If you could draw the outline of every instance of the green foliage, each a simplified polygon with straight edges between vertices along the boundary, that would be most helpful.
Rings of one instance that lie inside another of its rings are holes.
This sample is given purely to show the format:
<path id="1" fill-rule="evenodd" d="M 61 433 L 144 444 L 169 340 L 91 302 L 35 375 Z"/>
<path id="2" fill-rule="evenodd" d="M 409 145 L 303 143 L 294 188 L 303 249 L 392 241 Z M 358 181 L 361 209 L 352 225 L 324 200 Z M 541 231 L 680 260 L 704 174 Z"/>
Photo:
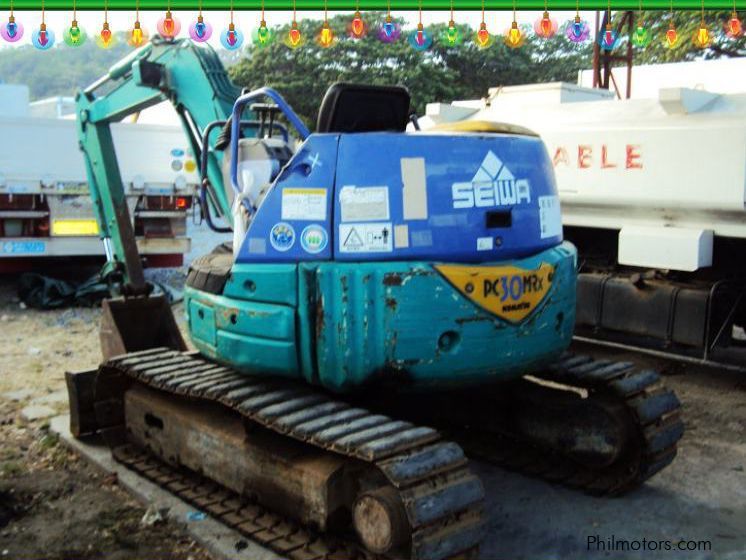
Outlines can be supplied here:
<path id="1" fill-rule="evenodd" d="M 693 45 L 692 38 L 701 25 L 701 15 L 696 12 L 676 12 L 672 14 L 663 11 L 645 12 L 641 23 L 650 31 L 652 38 L 650 44 L 643 49 L 635 48 L 635 64 L 651 64 L 669 62 L 689 61 L 699 58 L 710 59 L 724 57 L 746 56 L 746 36 L 731 40 L 724 32 L 724 28 L 731 16 L 732 11 L 705 11 L 704 17 L 705 23 L 713 40 L 712 45 L 704 50 Z M 665 44 L 665 35 L 672 21 L 678 34 L 678 42 L 672 49 Z"/>
<path id="2" fill-rule="evenodd" d="M 7 83 L 25 84 L 29 86 L 32 100 L 59 95 L 73 95 L 77 89 L 88 85 L 107 72 L 109 67 L 133 50 L 120 36 L 117 43 L 109 49 L 100 49 L 89 35 L 86 43 L 74 48 L 63 45 L 56 46 L 49 50 L 42 52 L 29 45 L 18 47 L 7 47 L 0 50 L 0 81 Z"/>
<path id="3" fill-rule="evenodd" d="M 475 30 L 465 25 L 459 26 L 462 43 L 450 48 L 442 39 L 445 23 L 427 27 L 434 38 L 433 46 L 425 52 L 417 52 L 408 45 L 406 33 L 394 44 L 381 43 L 376 36 L 385 14 L 381 12 L 366 12 L 363 16 L 370 28 L 367 37 L 353 41 L 346 36 L 346 27 L 352 15 L 337 16 L 329 22 L 338 40 L 334 46 L 325 50 L 313 40 L 321 26 L 322 21 L 300 20 L 299 25 L 306 44 L 292 51 L 282 41 L 289 29 L 288 25 L 275 28 L 275 42 L 262 49 L 249 45 L 243 53 L 220 50 L 221 59 L 228 65 L 234 63 L 229 70 L 237 84 L 252 88 L 268 85 L 279 90 L 308 124 L 313 125 L 321 98 L 329 85 L 337 81 L 376 84 L 404 84 L 411 90 L 414 110 L 423 114 L 427 102 L 482 98 L 491 87 L 562 80 L 576 83 L 578 70 L 591 68 L 593 43 L 573 44 L 564 36 L 564 22 L 555 37 L 546 40 L 535 37 L 526 24 L 527 40 L 520 49 L 510 50 L 502 42 L 503 29 L 490 29 L 495 41 L 489 48 L 479 49 L 474 41 Z M 98 48 L 92 39 L 76 49 L 62 45 L 42 53 L 30 46 L 0 48 L 0 80 L 7 83 L 27 83 L 33 99 L 57 95 L 70 95 L 105 74 L 109 67 L 131 51 L 121 34 L 118 43 L 108 51 Z M 698 13 L 689 11 L 674 13 L 673 20 L 679 34 L 679 45 L 673 49 L 665 48 L 663 41 L 672 17 L 666 12 L 645 12 L 643 20 L 654 38 L 645 49 L 634 48 L 636 65 L 728 56 L 746 56 L 746 38 L 730 39 L 722 31 L 731 14 L 727 11 L 705 11 L 705 19 L 714 40 L 711 47 L 703 50 L 695 47 L 690 40 L 700 24 Z"/>
<path id="4" fill-rule="evenodd" d="M 522 48 L 515 50 L 508 49 L 498 34 L 493 45 L 485 49 L 479 49 L 473 40 L 476 31 L 465 25 L 459 26 L 464 42 L 454 47 L 446 46 L 441 39 L 445 23 L 426 28 L 434 37 L 433 47 L 420 53 L 410 47 L 404 32 L 398 41 L 389 44 L 378 41 L 377 32 L 385 17 L 385 13 L 366 13 L 365 18 L 371 28 L 364 39 L 353 40 L 346 37 L 346 27 L 351 16 L 338 16 L 330 20 L 330 26 L 339 40 L 331 48 L 322 48 L 313 40 L 321 25 L 322 21 L 304 20 L 297 23 L 306 42 L 302 47 L 292 50 L 282 42 L 290 26 L 281 26 L 275 29 L 275 42 L 263 48 L 251 46 L 246 50 L 246 58 L 231 68 L 230 73 L 235 83 L 252 89 L 266 85 L 278 89 L 308 125 L 315 123 L 318 107 L 325 91 L 333 83 L 338 81 L 373 84 L 402 84 L 408 87 L 412 95 L 413 109 L 422 114 L 427 102 L 449 102 L 456 99 L 482 98 L 490 87 L 546 81 L 563 80 L 576 81 L 578 70 L 591 66 L 592 48 L 590 44 L 576 45 L 559 36 L 548 40 L 529 38 Z M 504 30 L 491 30 L 500 34 Z"/>

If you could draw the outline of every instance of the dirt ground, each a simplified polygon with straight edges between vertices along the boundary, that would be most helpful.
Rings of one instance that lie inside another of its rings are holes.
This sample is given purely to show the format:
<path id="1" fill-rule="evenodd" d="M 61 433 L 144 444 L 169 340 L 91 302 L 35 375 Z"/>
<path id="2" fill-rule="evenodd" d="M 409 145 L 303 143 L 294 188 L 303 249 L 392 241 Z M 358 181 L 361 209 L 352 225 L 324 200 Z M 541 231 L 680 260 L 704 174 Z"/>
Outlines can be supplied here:
<path id="1" fill-rule="evenodd" d="M 96 365 L 100 358 L 97 328 L 100 312 L 96 309 L 72 309 L 53 311 L 23 310 L 15 296 L 14 281 L 0 279 L 0 558 L 73 560 L 100 559 L 112 560 L 139 559 L 209 560 L 211 556 L 172 523 L 160 522 L 150 525 L 141 522 L 147 510 L 118 487 L 116 479 L 98 472 L 59 443 L 54 435 L 48 432 L 48 419 L 26 420 L 22 411 L 29 406 L 46 407 L 61 413 L 67 409 L 64 372 Z"/>
<path id="2" fill-rule="evenodd" d="M 147 508 L 133 501 L 113 480 L 99 473 L 64 448 L 49 432 L 46 419 L 24 421 L 23 412 L 29 405 L 48 407 L 62 414 L 67 406 L 63 372 L 93 366 L 100 358 L 97 330 L 100 310 L 79 308 L 54 311 L 23 309 L 17 300 L 12 279 L 0 280 L 0 559 L 174 558 L 200 560 L 211 557 L 185 534 L 182 528 L 168 522 L 149 526 L 140 523 Z M 561 545 L 569 552 L 556 558 L 577 558 L 587 556 L 565 544 L 570 530 L 580 532 L 587 522 L 581 515 L 597 511 L 609 518 L 610 526 L 630 527 L 649 512 L 654 503 L 660 518 L 651 519 L 648 526 L 662 526 L 686 507 L 692 516 L 691 526 L 714 539 L 728 555 L 713 555 L 706 558 L 739 558 L 737 550 L 745 551 L 743 529 L 746 525 L 746 382 L 746 376 L 650 359 L 640 360 L 662 371 L 685 405 L 683 414 L 687 430 L 680 447 L 680 458 L 643 490 L 622 501 L 598 502 L 489 467 L 478 467 L 490 495 L 492 486 L 500 499 L 488 508 L 495 519 L 482 551 L 491 558 L 533 558 L 536 546 L 545 552 Z M 537 525 L 535 519 L 522 519 L 542 504 L 526 507 L 533 500 L 552 501 L 558 512 L 567 509 L 564 525 L 547 537 L 525 529 Z M 681 515 L 669 531 L 675 532 L 688 523 Z M 697 512 L 706 508 L 713 516 L 702 518 Z M 181 322 L 182 310 L 177 304 L 175 314 Z M 572 516 L 577 517 L 577 527 L 572 526 Z"/>

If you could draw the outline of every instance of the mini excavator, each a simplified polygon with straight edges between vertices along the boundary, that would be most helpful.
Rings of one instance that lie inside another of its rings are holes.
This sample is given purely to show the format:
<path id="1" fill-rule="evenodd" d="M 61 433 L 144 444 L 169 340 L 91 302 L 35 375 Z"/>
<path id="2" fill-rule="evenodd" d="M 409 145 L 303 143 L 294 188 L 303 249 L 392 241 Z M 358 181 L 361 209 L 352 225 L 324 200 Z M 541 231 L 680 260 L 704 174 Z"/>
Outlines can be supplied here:
<path id="1" fill-rule="evenodd" d="M 73 433 L 99 432 L 111 447 L 115 458 L 287 559 L 407 558 L 433 560 L 476 556 L 483 533 L 484 487 L 468 466 L 467 453 L 594 494 L 619 494 L 637 486 L 673 461 L 683 429 L 677 399 L 655 372 L 620 363 L 567 354 L 575 318 L 576 250 L 563 239 L 559 204 L 551 164 L 542 140 L 526 128 L 473 121 L 418 131 L 406 88 L 335 83 L 321 101 L 315 133 L 311 132 L 280 95 L 268 87 L 244 93 L 231 83 L 216 54 L 208 46 L 156 37 L 77 95 L 79 136 L 107 259 L 105 272 L 120 295 L 104 302 L 101 335 L 104 362 L 95 370 L 68 375 Z M 149 291 L 122 186 L 109 124 L 165 100 L 173 104 L 202 172 L 201 211 L 209 225 L 234 239 L 192 262 L 186 282 L 184 308 L 193 351 L 188 349 L 166 300 Z"/>

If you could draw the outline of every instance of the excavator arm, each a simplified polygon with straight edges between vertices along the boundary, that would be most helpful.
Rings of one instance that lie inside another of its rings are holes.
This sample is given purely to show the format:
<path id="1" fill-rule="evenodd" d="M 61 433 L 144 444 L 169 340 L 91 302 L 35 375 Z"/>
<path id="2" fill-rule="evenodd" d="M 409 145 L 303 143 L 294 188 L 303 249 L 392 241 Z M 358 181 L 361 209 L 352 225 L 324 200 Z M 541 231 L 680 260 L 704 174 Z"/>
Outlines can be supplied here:
<path id="1" fill-rule="evenodd" d="M 106 75 L 77 94 L 76 101 L 79 142 L 84 155 L 90 190 L 107 258 L 104 274 L 117 274 L 121 279 L 121 292 L 126 295 L 142 295 L 148 292 L 127 205 L 111 131 L 111 124 L 164 101 L 169 101 L 175 108 L 195 158 L 202 159 L 202 149 L 206 150 L 204 174 L 212 188 L 210 200 L 216 213 L 229 223 L 231 219 L 230 203 L 223 185 L 221 169 L 222 151 L 210 149 L 217 140 L 219 129 L 209 124 L 228 119 L 241 92 L 230 80 L 215 52 L 211 49 L 188 40 L 167 41 L 155 36 L 153 41 L 113 66 Z M 202 135 L 209 127 L 211 131 L 204 146 Z"/>

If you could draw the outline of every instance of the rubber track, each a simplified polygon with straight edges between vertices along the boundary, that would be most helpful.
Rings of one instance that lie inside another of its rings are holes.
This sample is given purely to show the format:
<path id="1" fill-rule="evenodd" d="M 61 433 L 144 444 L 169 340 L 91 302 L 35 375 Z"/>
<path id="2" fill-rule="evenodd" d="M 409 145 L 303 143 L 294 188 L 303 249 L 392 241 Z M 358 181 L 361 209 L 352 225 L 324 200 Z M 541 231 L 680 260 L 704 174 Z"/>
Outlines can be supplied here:
<path id="1" fill-rule="evenodd" d="M 400 494 L 412 529 L 410 557 L 416 560 L 440 560 L 475 552 L 483 535 L 482 512 L 484 493 L 481 481 L 471 473 L 461 447 L 451 442 L 443 441 L 435 430 L 392 419 L 342 402 L 305 384 L 248 376 L 212 362 L 196 353 L 157 348 L 112 358 L 100 366 L 97 384 L 97 410 L 105 410 L 110 421 L 102 426 L 109 442 L 117 433 L 121 440 L 124 431 L 123 395 L 127 387 L 135 380 L 147 386 L 177 395 L 217 402 L 238 412 L 248 419 L 276 432 L 334 453 L 365 462 L 380 470 Z"/>
<path id="2" fill-rule="evenodd" d="M 626 454 L 622 460 L 605 469 L 586 467 L 558 453 L 551 453 L 511 437 L 477 436 L 457 439 L 469 453 L 504 467 L 543 478 L 551 482 L 582 490 L 595 495 L 620 495 L 635 488 L 671 463 L 676 455 L 678 442 L 685 430 L 680 415 L 681 405 L 675 394 L 664 386 L 659 374 L 652 370 L 639 370 L 630 362 L 616 362 L 594 359 L 588 356 L 566 354 L 554 366 L 532 376 L 545 380 L 587 390 L 591 398 L 595 394 L 611 395 L 622 402 L 629 413 L 638 446 L 636 452 Z"/>

